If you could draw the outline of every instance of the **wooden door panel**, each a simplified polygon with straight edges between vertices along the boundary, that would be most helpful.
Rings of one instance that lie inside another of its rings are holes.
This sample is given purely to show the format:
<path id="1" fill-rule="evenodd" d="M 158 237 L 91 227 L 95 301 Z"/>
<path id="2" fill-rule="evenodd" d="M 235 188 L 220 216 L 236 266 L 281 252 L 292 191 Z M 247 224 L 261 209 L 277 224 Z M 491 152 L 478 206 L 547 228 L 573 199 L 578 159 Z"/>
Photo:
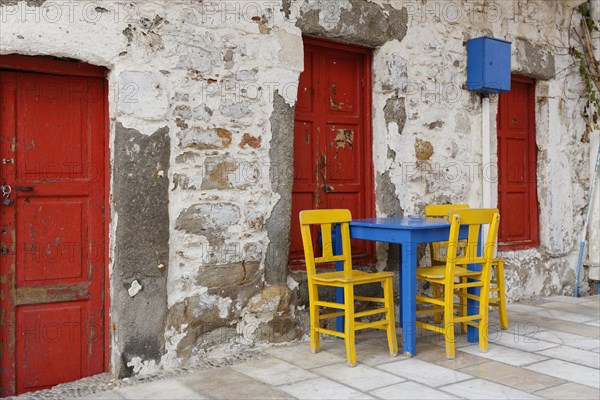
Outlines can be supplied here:
<path id="1" fill-rule="evenodd" d="M 502 184 L 507 185 L 522 185 L 526 184 L 527 173 L 526 169 L 529 166 L 527 158 L 527 142 L 522 138 L 517 139 L 511 138 L 506 138 L 505 141 L 506 156 L 502 158 L 505 160 L 506 174 L 503 175 L 503 180 Z"/>
<path id="2" fill-rule="evenodd" d="M 529 203 L 528 194 L 521 191 L 517 192 L 507 192 L 503 197 L 505 208 L 510 216 L 511 220 L 520 221 L 527 221 L 529 209 L 527 205 Z M 527 223 L 514 223 L 505 226 L 504 236 L 510 241 L 518 241 L 527 239 Z"/>
<path id="3" fill-rule="evenodd" d="M 329 124 L 327 128 L 328 134 L 326 138 L 327 158 L 326 170 L 327 184 L 332 187 L 334 191 L 361 191 L 363 187 L 362 183 L 361 158 L 364 157 L 360 140 L 362 136 L 358 126 L 354 125 Z"/>
<path id="4" fill-rule="evenodd" d="M 20 134 L 16 149 L 16 157 L 22 165 L 17 170 L 19 174 L 18 178 L 33 181 L 40 181 L 46 179 L 67 178 L 72 179 L 83 178 L 84 167 L 88 162 L 84 149 L 88 149 L 90 144 L 86 135 L 87 95 L 87 80 L 73 81 L 72 77 L 61 77 L 32 74 L 19 74 L 17 78 L 17 128 Z"/>
<path id="5" fill-rule="evenodd" d="M 102 372 L 104 368 L 104 347 L 105 209 L 105 183 L 104 174 L 106 131 L 105 76 L 45 74 L 38 71 L 34 72 L 0 71 L 0 88 L 3 101 L 0 107 L 0 147 L 3 159 L 8 160 L 1 168 L 2 181 L 13 188 L 11 195 L 12 204 L 0 206 L 1 246 L 0 266 L 2 277 L 0 284 L 5 295 L 1 300 L 2 316 L 2 347 L 1 396 L 41 389 Z"/>
<path id="6" fill-rule="evenodd" d="M 310 121 L 296 121 L 294 128 L 294 150 L 297 161 L 294 165 L 294 190 L 303 190 L 300 188 L 311 188 L 308 190 L 314 190 L 316 179 L 316 160 L 315 156 L 316 150 L 315 142 L 313 138 L 315 134 L 314 129 L 314 124 Z"/>
<path id="7" fill-rule="evenodd" d="M 359 88 L 363 78 L 361 69 L 362 65 L 360 57 L 354 54 L 349 54 L 334 52 L 327 52 L 325 62 L 326 67 L 325 72 L 325 77 L 327 84 L 325 88 L 327 99 L 327 109 L 328 118 L 334 118 L 340 115 L 358 117 L 361 107 L 360 101 L 362 96 L 359 93 Z"/>
<path id="8" fill-rule="evenodd" d="M 17 311 L 17 324 L 21 337 L 17 344 L 17 356 L 20 361 L 17 365 L 18 391 L 23 392 L 44 388 L 54 385 L 58 382 L 69 382 L 80 378 L 85 370 L 84 366 L 85 358 L 83 352 L 82 340 L 86 336 L 84 331 L 86 310 L 84 303 L 59 303 L 50 305 L 40 305 L 19 307 Z M 71 349 L 67 357 L 64 349 Z M 52 370 L 52 374 L 47 373 Z"/>
<path id="9" fill-rule="evenodd" d="M 314 102 L 313 67 L 314 61 L 314 57 L 312 49 L 306 49 L 304 56 L 304 71 L 300 74 L 296 108 L 296 114 L 299 115 L 307 113 L 313 113 L 315 109 Z"/>
<path id="10" fill-rule="evenodd" d="M 83 252 L 83 244 L 88 242 L 85 228 L 89 223 L 84 212 L 85 206 L 85 198 L 72 198 L 62 199 L 44 197 L 19 199 L 16 203 L 18 220 L 25 223 L 17 223 L 17 237 L 22 251 L 17 251 L 17 264 L 23 266 L 17 270 L 17 278 L 18 286 L 45 285 L 86 280 Z"/>

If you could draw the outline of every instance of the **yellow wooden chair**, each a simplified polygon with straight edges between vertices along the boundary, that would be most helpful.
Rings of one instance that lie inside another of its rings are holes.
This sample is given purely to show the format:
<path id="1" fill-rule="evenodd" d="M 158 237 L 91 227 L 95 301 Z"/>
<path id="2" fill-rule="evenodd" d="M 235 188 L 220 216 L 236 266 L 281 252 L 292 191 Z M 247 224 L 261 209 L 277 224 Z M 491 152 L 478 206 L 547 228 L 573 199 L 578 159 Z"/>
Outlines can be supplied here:
<path id="1" fill-rule="evenodd" d="M 469 208 L 468 204 L 432 204 L 425 207 L 425 217 L 435 217 L 447 219 L 449 212 L 454 209 L 460 209 Z M 433 242 L 429 244 L 430 251 L 431 265 L 434 266 L 445 265 L 446 261 L 447 245 L 449 243 L 445 242 Z M 436 298 L 443 298 L 443 285 L 432 284 L 432 295 Z M 442 318 L 441 308 L 439 312 L 434 313 L 434 322 L 440 323 Z M 461 304 L 461 308 L 465 308 L 466 304 Z M 463 325 L 463 331 L 466 331 L 466 326 Z M 460 242 L 459 246 L 464 244 L 464 242 Z"/>
<path id="2" fill-rule="evenodd" d="M 451 224 L 445 265 L 439 265 L 417 269 L 417 279 L 444 286 L 443 299 L 417 295 L 417 304 L 427 304 L 433 307 L 417 311 L 417 315 L 430 314 L 443 310 L 443 326 L 438 326 L 417 320 L 417 326 L 425 329 L 444 334 L 446 345 L 446 356 L 450 359 L 455 358 L 454 324 L 459 323 L 478 327 L 479 335 L 480 351 L 487 352 L 488 346 L 488 309 L 491 265 L 493 261 L 500 217 L 497 209 L 458 209 L 450 212 L 449 219 Z M 454 301 L 454 295 L 479 302 L 477 314 L 467 315 L 465 310 L 461 308 L 458 316 L 454 315 L 455 306 Z M 458 237 L 461 226 L 468 226 L 468 237 L 464 250 L 464 254 L 459 255 L 459 242 Z M 480 231 L 483 225 L 489 225 L 487 239 L 482 255 L 478 255 Z M 472 271 L 468 269 L 468 264 L 481 264 L 481 271 Z M 467 288 L 480 287 L 479 295 L 467 293 Z"/>
<path id="3" fill-rule="evenodd" d="M 355 331 L 362 329 L 373 328 L 387 331 L 388 344 L 391 356 L 396 356 L 398 352 L 394 318 L 394 309 L 392 279 L 394 274 L 390 272 L 369 273 L 352 269 L 351 248 L 348 222 L 352 220 L 350 210 L 341 209 L 307 210 L 300 212 L 299 217 L 307 271 L 311 333 L 311 349 L 314 354 L 320 351 L 320 333 L 341 337 L 345 340 L 347 359 L 350 366 L 355 366 L 356 362 L 355 339 Z M 354 296 L 354 287 L 359 285 L 381 283 L 383 287 L 384 298 Z M 319 300 L 319 287 L 328 287 L 343 288 L 344 294 L 344 304 Z M 339 332 L 321 327 L 321 320 L 344 316 L 345 323 L 344 332 Z M 311 230 L 311 225 L 319 225 L 321 230 L 322 252 L 321 257 L 315 257 Z M 332 228 L 333 224 L 339 224 L 340 228 L 342 244 L 342 254 L 333 255 Z M 337 262 L 343 261 L 343 271 L 333 271 L 317 273 L 316 264 Z M 382 303 L 381 307 L 360 312 L 355 312 L 354 300 Z M 369 316 L 383 313 L 385 319 L 369 322 L 358 321 L 357 318 Z M 336 312 L 320 313 L 321 307 L 343 310 Z"/>
<path id="4" fill-rule="evenodd" d="M 448 215 L 451 210 L 469 208 L 469 205 L 465 204 L 432 204 L 425 207 L 425 216 L 428 217 L 448 218 Z M 431 265 L 444 265 L 446 261 L 447 242 L 434 242 L 430 244 Z"/>
<path id="5" fill-rule="evenodd" d="M 491 264 L 492 268 L 492 274 L 490 282 L 490 294 L 489 305 L 497 307 L 499 312 L 500 325 L 503 330 L 508 329 L 508 321 L 506 307 L 506 302 L 504 278 L 504 260 L 496 258 Z M 468 204 L 430 204 L 425 209 L 425 217 L 436 217 L 447 218 L 450 211 L 453 210 L 469 208 Z M 446 261 L 447 242 L 436 242 L 430 244 L 430 253 L 432 265 L 444 265 Z M 441 297 L 440 285 L 432 285 L 432 292 L 434 297 Z M 433 320 L 437 323 L 441 322 L 442 313 L 436 313 Z M 464 303 L 460 307 L 465 308 Z M 463 325 L 463 331 L 466 329 Z"/>

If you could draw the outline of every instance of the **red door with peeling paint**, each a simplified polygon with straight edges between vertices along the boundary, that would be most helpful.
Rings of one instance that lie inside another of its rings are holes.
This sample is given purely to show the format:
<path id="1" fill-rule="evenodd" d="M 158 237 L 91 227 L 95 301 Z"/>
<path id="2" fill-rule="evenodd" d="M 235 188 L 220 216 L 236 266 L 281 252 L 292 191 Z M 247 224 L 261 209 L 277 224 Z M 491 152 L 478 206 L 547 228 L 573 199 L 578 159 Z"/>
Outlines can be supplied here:
<path id="1" fill-rule="evenodd" d="M 374 215 L 373 172 L 371 149 L 371 51 L 367 49 L 308 38 L 304 38 L 304 71 L 300 77 L 295 116 L 294 141 L 294 181 L 292 199 L 290 262 L 292 269 L 303 268 L 303 250 L 297 213 L 304 209 L 349 208 L 354 218 L 366 218 Z M 365 264 L 373 262 L 374 248 L 372 244 L 364 241 L 353 241 L 352 249 L 355 262 Z"/>
<path id="2" fill-rule="evenodd" d="M 2 56 L 0 60 L 0 117 L 1 183 L 11 187 L 10 204 L 0 204 L 0 272 L 2 337 L 1 346 L 1 396 L 46 388 L 102 372 L 104 368 L 105 335 L 104 331 L 105 233 L 104 211 L 105 201 L 106 84 L 102 68 L 77 63 L 15 56 Z"/>
<path id="3" fill-rule="evenodd" d="M 511 91 L 500 95 L 497 118 L 498 134 L 498 206 L 502 216 L 499 231 L 499 248 L 503 250 L 520 249 L 537 246 L 539 242 L 539 227 L 536 176 L 537 163 L 536 158 L 537 148 L 535 138 L 535 81 L 531 78 L 512 76 L 511 83 Z"/>

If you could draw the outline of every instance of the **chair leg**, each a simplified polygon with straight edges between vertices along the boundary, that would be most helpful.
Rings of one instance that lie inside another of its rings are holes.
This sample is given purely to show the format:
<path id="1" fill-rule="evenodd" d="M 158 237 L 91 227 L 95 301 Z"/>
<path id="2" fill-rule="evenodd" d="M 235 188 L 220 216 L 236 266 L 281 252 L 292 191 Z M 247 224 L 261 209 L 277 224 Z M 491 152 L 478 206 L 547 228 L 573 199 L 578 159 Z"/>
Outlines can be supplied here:
<path id="1" fill-rule="evenodd" d="M 352 367 L 356 366 L 355 334 L 354 299 L 354 289 L 353 285 L 346 285 L 344 288 L 344 303 L 346 308 L 345 311 L 345 330 L 344 335 L 346 350 L 348 364 Z"/>
<path id="2" fill-rule="evenodd" d="M 387 330 L 387 336 L 390 353 L 391 357 L 396 357 L 398 354 L 398 349 L 395 326 L 395 313 L 393 293 L 393 289 L 392 278 L 387 278 L 384 282 L 384 297 L 386 310 Z"/>
<path id="3" fill-rule="evenodd" d="M 449 359 L 455 359 L 455 348 L 454 325 L 454 313 L 453 306 L 454 290 L 452 284 L 446 284 L 444 290 L 444 329 L 446 352 L 446 357 Z"/>
<path id="4" fill-rule="evenodd" d="M 463 295 L 467 294 L 468 290 L 467 288 L 463 287 L 460 290 L 461 294 L 460 299 L 460 315 L 465 317 L 468 313 L 468 305 L 466 297 Z M 465 322 L 461 323 L 461 330 L 462 334 L 467 333 L 467 325 Z M 467 278 L 465 277 L 460 277 L 459 280 L 460 283 L 463 284 L 467 282 Z"/>
<path id="5" fill-rule="evenodd" d="M 484 268 L 482 275 L 483 286 L 480 293 L 479 299 L 480 303 L 479 306 L 479 321 L 478 325 L 479 335 L 479 342 L 480 352 L 488 352 L 488 339 L 489 311 L 490 280 L 491 266 L 488 264 L 481 266 Z"/>
<path id="6" fill-rule="evenodd" d="M 504 272 L 504 262 L 500 260 L 496 266 L 496 276 L 498 291 L 498 298 L 499 296 L 498 304 L 500 323 L 501 328 L 504 330 L 508 329 L 508 320 L 506 308 L 506 297 L 505 293 Z"/>
<path id="7" fill-rule="evenodd" d="M 315 305 L 318 300 L 318 286 L 313 284 L 309 289 L 309 305 L 310 327 L 310 345 L 312 353 L 318 353 L 320 350 L 320 333 L 317 329 L 320 327 L 319 314 L 319 307 Z"/>
<path id="8" fill-rule="evenodd" d="M 442 298 L 441 289 L 443 289 L 440 284 L 432 283 L 432 297 L 437 299 L 441 299 Z M 433 317 L 434 323 L 438 324 L 442 322 L 442 314 L 444 314 L 440 311 L 438 312 L 434 312 Z"/>

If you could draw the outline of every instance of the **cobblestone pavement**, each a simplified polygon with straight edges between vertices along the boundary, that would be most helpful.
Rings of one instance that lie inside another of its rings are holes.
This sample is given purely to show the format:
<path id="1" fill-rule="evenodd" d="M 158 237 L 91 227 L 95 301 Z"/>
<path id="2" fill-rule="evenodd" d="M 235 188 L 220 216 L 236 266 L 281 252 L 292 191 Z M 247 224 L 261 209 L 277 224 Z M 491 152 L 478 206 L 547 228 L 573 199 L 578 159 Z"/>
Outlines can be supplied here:
<path id="1" fill-rule="evenodd" d="M 488 353 L 480 353 L 477 344 L 468 343 L 462 334 L 457 340 L 457 354 L 455 360 L 446 360 L 442 337 L 434 334 L 419 335 L 416 357 L 409 359 L 402 356 L 390 358 L 383 331 L 357 333 L 357 367 L 347 367 L 343 342 L 336 340 L 324 340 L 321 353 L 311 354 L 308 343 L 304 342 L 261 349 L 249 349 L 236 356 L 210 361 L 193 369 L 173 371 L 144 379 L 115 380 L 105 374 L 58 386 L 54 389 L 23 395 L 17 399 L 65 398 L 94 399 L 418 399 L 450 399 L 455 398 L 478 399 L 506 398 L 517 399 L 541 398 L 558 399 L 600 399 L 600 295 L 585 298 L 555 297 L 534 302 L 509 304 L 509 330 L 497 330 L 497 316 L 493 315 L 490 331 L 490 347 Z"/>

